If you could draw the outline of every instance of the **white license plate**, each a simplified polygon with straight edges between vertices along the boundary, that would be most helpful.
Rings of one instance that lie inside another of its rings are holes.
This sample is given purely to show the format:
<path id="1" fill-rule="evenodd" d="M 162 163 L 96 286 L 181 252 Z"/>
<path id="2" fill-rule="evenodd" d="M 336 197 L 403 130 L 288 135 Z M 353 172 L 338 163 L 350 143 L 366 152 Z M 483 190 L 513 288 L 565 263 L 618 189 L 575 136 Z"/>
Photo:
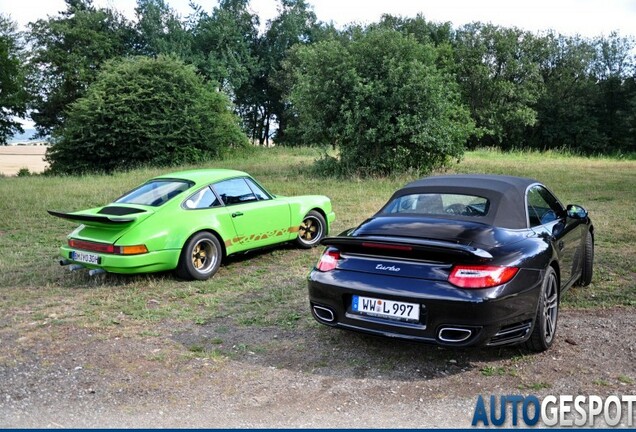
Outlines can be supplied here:
<path id="1" fill-rule="evenodd" d="M 420 315 L 420 308 L 419 304 L 372 298 L 354 295 L 352 301 L 352 311 L 366 315 L 375 316 L 407 321 L 419 321 Z"/>
<path id="2" fill-rule="evenodd" d="M 75 261 L 91 264 L 95 264 L 96 265 L 100 264 L 100 259 L 99 255 L 89 253 L 73 251 L 71 253 L 71 259 Z"/>

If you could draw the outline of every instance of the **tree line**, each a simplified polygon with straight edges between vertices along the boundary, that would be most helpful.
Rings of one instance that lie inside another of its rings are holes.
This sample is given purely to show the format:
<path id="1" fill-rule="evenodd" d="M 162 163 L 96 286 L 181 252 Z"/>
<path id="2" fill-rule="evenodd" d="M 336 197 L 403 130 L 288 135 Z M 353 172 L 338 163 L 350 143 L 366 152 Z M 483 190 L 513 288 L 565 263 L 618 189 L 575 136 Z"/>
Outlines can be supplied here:
<path id="1" fill-rule="evenodd" d="M 336 146 L 339 150 L 338 170 L 367 169 L 380 174 L 406 168 L 431 169 L 461 156 L 463 149 L 480 147 L 548 149 L 563 149 L 585 154 L 636 153 L 636 40 L 615 33 L 594 38 L 561 35 L 550 31 L 536 33 L 477 22 L 455 28 L 449 23 L 428 22 L 423 16 L 409 17 L 383 16 L 380 21 L 369 25 L 352 24 L 342 28 L 319 21 L 306 0 L 279 0 L 277 16 L 263 25 L 249 7 L 249 0 L 221 0 L 210 12 L 193 4 L 190 15 L 182 17 L 163 0 L 138 0 L 133 21 L 111 7 L 95 7 L 90 0 L 66 0 L 66 10 L 29 24 L 27 32 L 21 33 L 9 17 L 0 15 L 0 143 L 21 129 L 18 119 L 29 113 L 40 136 L 53 136 L 72 147 L 75 134 L 69 132 L 68 119 L 81 126 L 80 108 L 88 94 L 99 109 L 109 109 L 100 102 L 111 86 L 101 82 L 101 93 L 91 88 L 106 69 L 112 74 L 107 81 L 114 82 L 113 63 L 122 59 L 174 61 L 196 73 L 202 87 L 226 96 L 245 136 L 256 144 Z M 234 140 L 243 142 L 231 127 Z M 147 63 L 138 70 L 153 69 Z"/>

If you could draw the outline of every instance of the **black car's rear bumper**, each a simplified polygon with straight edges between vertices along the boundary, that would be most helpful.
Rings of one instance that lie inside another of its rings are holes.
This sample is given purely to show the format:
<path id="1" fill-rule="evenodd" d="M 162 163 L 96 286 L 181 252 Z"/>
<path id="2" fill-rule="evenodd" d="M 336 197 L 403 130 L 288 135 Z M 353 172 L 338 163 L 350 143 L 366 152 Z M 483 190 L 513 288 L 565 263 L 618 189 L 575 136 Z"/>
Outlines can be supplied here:
<path id="1" fill-rule="evenodd" d="M 499 345 L 523 342 L 529 337 L 536 314 L 543 275 L 543 271 L 522 269 L 509 283 L 497 287 L 485 289 L 460 289 L 446 282 L 349 271 L 336 270 L 328 272 L 312 271 L 309 277 L 309 295 L 312 314 L 318 322 L 330 326 L 384 336 L 457 347 L 484 345 Z M 420 304 L 420 320 L 416 323 L 402 322 L 384 318 L 362 315 L 352 312 L 351 305 L 353 295 Z"/>

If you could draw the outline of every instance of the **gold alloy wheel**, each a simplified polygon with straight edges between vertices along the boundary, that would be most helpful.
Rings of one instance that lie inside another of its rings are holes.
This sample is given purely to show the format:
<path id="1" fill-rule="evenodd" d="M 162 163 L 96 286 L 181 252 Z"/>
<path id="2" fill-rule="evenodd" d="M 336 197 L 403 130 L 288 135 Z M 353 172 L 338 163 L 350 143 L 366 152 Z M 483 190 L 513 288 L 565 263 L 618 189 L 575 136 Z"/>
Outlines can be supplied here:
<path id="1" fill-rule="evenodd" d="M 218 252 L 213 242 L 208 239 L 204 238 L 193 247 L 191 257 L 193 266 L 195 270 L 201 273 L 208 273 L 216 264 L 218 257 Z"/>
<path id="2" fill-rule="evenodd" d="M 321 238 L 323 228 L 321 224 L 318 219 L 311 215 L 305 217 L 299 228 L 299 237 L 301 241 L 307 244 L 311 244 L 314 243 Z"/>

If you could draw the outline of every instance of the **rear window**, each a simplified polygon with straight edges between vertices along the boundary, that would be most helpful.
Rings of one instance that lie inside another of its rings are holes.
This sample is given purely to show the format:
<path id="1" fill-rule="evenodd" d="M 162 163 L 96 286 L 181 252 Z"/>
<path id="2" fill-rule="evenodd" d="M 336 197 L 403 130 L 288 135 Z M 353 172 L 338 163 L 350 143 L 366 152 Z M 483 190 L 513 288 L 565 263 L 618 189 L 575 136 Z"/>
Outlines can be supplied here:
<path id="1" fill-rule="evenodd" d="M 181 180 L 175 180 L 164 179 L 160 180 L 153 180 L 134 189 L 118 199 L 114 202 L 120 203 L 144 205 L 153 206 L 157 207 L 167 202 L 171 199 L 190 188 L 193 184 L 189 182 Z"/>
<path id="2" fill-rule="evenodd" d="M 473 217 L 482 217 L 488 214 L 490 204 L 488 199 L 483 197 L 470 195 L 441 193 L 426 193 L 422 194 L 411 194 L 398 197 L 388 203 L 381 212 L 381 214 L 399 214 L 403 213 L 433 215 L 455 215 Z"/>

